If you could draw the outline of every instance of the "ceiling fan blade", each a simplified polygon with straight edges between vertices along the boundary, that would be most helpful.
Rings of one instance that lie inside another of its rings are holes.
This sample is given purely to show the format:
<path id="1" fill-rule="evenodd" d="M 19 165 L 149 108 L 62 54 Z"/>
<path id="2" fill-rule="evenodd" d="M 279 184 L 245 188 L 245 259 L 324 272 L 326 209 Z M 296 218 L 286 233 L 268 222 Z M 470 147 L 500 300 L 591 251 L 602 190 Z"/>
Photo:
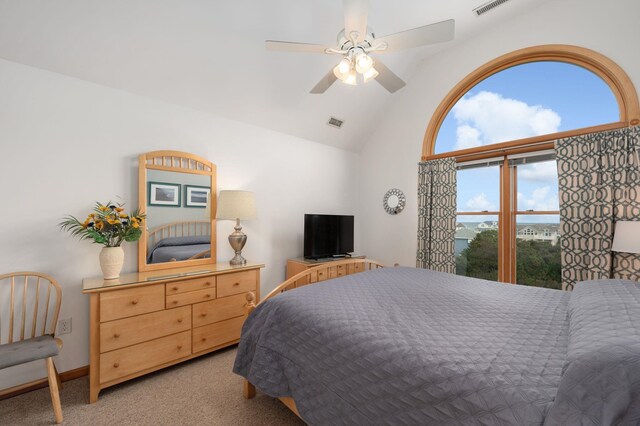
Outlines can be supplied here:
<path id="1" fill-rule="evenodd" d="M 375 59 L 374 69 L 379 73 L 375 78 L 381 85 L 391 93 L 393 93 L 400 89 L 407 84 L 393 72 L 388 68 L 379 60 Z"/>
<path id="2" fill-rule="evenodd" d="M 321 94 L 325 92 L 337 79 L 332 68 L 313 88 L 310 92 L 312 94 Z"/>
<path id="3" fill-rule="evenodd" d="M 455 21 L 452 19 L 412 29 L 382 37 L 376 38 L 376 42 L 384 42 L 388 45 L 387 49 L 379 51 L 380 53 L 387 52 L 394 52 L 399 50 L 417 47 L 429 44 L 439 43 L 452 40 L 454 36 L 455 26 Z"/>
<path id="4" fill-rule="evenodd" d="M 343 0 L 345 27 L 345 36 L 350 39 L 350 35 L 354 30 L 358 33 L 360 41 L 364 40 L 366 34 L 369 4 L 369 0 Z"/>
<path id="5" fill-rule="evenodd" d="M 303 43 L 280 41 L 268 40 L 265 42 L 267 50 L 276 51 L 298 52 L 305 53 L 326 53 L 325 51 L 328 47 L 323 45 Z"/>

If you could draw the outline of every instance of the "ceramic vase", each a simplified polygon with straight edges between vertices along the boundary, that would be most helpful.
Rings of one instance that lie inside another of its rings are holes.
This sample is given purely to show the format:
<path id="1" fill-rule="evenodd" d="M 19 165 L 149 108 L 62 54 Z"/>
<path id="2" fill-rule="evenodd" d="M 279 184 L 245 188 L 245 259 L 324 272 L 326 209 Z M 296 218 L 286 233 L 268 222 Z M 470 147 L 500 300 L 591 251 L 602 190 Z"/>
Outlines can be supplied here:
<path id="1" fill-rule="evenodd" d="M 119 277 L 123 266 L 124 258 L 124 252 L 122 247 L 103 247 L 99 256 L 101 269 L 102 269 L 104 279 L 115 279 Z"/>

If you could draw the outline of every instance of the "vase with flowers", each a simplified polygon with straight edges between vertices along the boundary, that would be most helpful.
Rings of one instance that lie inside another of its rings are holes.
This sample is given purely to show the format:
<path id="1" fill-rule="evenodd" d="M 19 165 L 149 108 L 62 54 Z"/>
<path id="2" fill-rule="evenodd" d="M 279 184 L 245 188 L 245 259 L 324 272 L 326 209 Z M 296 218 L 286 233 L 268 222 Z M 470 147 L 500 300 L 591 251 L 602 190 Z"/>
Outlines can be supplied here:
<path id="1" fill-rule="evenodd" d="M 121 246 L 122 242 L 136 242 L 141 236 L 142 232 L 141 228 L 146 216 L 137 209 L 130 214 L 124 213 L 124 204 L 104 203 L 96 202 L 94 209 L 83 222 L 71 215 L 64 217 L 59 226 L 64 231 L 69 231 L 72 235 L 84 240 L 93 240 L 93 242 L 104 246 L 100 254 L 100 263 L 105 279 L 115 279 L 119 277 L 124 261 L 124 253 Z"/>

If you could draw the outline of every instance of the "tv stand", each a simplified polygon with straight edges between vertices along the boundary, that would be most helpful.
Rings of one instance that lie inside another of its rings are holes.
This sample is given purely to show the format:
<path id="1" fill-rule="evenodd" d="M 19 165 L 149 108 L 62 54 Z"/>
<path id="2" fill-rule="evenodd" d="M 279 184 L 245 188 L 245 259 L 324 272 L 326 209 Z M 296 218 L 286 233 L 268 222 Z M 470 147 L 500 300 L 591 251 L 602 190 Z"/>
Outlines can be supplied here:
<path id="1" fill-rule="evenodd" d="M 333 257 L 317 259 L 307 259 L 302 257 L 289 259 L 287 260 L 286 273 L 286 280 L 301 272 L 311 268 L 320 264 L 343 260 L 346 258 L 357 259 L 365 259 L 366 255 L 337 255 L 341 257 Z M 332 273 L 336 275 L 328 278 L 333 278 L 344 275 L 341 271 L 337 270 Z M 297 284 L 307 284 L 306 282 L 302 283 Z"/>

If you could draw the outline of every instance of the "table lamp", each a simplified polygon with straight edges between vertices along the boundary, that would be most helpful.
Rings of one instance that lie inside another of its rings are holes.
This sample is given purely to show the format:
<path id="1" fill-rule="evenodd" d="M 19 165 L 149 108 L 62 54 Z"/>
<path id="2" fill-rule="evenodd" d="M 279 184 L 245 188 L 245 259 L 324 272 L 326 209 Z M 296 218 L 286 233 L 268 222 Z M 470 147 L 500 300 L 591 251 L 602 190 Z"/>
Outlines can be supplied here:
<path id="1" fill-rule="evenodd" d="M 229 235 L 228 239 L 231 246 L 235 252 L 235 256 L 230 261 L 230 265 L 244 265 L 246 262 L 241 253 L 248 237 L 242 231 L 240 220 L 247 220 L 254 219 L 256 215 L 255 204 L 253 193 L 248 191 L 228 190 L 224 190 L 219 193 L 217 205 L 217 211 L 216 218 L 223 220 L 236 220 L 235 231 Z"/>
<path id="2" fill-rule="evenodd" d="M 640 253 L 640 221 L 619 221 L 615 223 L 615 231 L 611 251 L 615 252 L 632 253 L 636 254 Z M 614 259 L 612 259 L 611 266 L 610 277 L 614 277 L 614 272 L 615 264 Z"/>
<path id="3" fill-rule="evenodd" d="M 615 232 L 611 250 L 616 252 L 635 253 L 640 253 L 640 221 L 618 221 L 615 225 Z"/>

